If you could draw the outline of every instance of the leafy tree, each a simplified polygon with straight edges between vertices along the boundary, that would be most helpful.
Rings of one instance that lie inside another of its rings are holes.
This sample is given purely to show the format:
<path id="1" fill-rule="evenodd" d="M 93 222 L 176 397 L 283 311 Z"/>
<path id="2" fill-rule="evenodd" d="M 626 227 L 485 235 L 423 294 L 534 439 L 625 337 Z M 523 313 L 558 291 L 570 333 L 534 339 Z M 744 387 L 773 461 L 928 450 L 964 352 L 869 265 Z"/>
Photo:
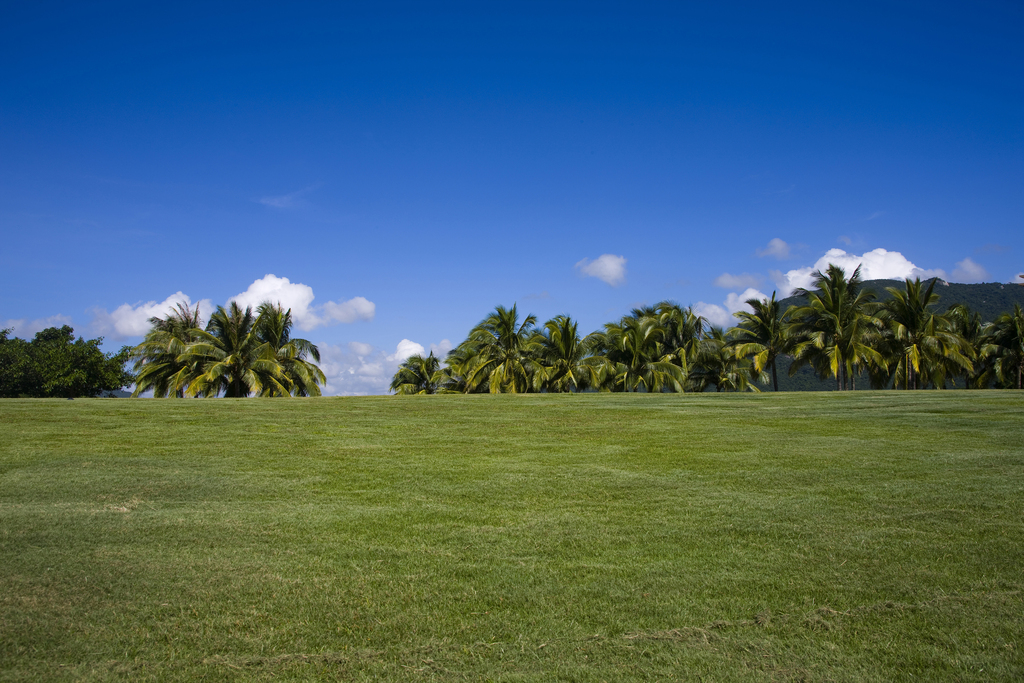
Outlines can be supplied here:
<path id="1" fill-rule="evenodd" d="M 126 347 L 113 354 L 104 354 L 100 348 L 102 338 L 87 340 L 81 337 L 75 340 L 73 328 L 66 325 L 59 328 L 53 327 L 45 329 L 36 334 L 31 342 L 9 338 L 10 329 L 0 332 L 0 374 L 3 378 L 0 388 L 0 397 L 59 397 L 63 398 L 92 397 L 129 386 L 135 378 L 125 367 L 130 350 Z"/>
<path id="2" fill-rule="evenodd" d="M 993 368 L 998 379 L 1005 385 L 1021 389 L 1024 381 L 1024 312 L 1019 304 L 1015 304 L 1012 311 L 999 315 L 987 331 L 985 348 L 985 353 L 994 359 Z"/>
<path id="3" fill-rule="evenodd" d="M 36 375 L 30 343 L 20 338 L 9 338 L 12 329 L 2 329 L 0 333 L 0 397 L 17 397 L 31 394 L 31 387 L 40 383 Z"/>
<path id="4" fill-rule="evenodd" d="M 837 390 L 854 389 L 856 373 L 862 368 L 885 365 L 884 359 L 875 347 L 881 322 L 874 315 L 874 293 L 861 288 L 862 281 L 859 266 L 848 279 L 842 267 L 830 264 L 824 273 L 819 271 L 815 273 L 814 290 L 798 289 L 796 294 L 807 298 L 808 304 L 792 310 L 789 331 L 794 340 L 794 361 L 789 368 L 791 375 L 808 362 L 822 378 L 830 376 L 835 379 Z"/>
<path id="5" fill-rule="evenodd" d="M 753 298 L 746 301 L 747 305 L 751 307 L 751 312 L 741 311 L 734 314 L 741 322 L 729 331 L 730 343 L 738 357 L 751 359 L 754 372 L 760 374 L 770 367 L 774 391 L 779 392 L 776 362 L 779 356 L 788 351 L 791 345 L 788 311 L 782 312 L 774 291 L 770 300 Z"/>
<path id="6" fill-rule="evenodd" d="M 440 361 L 432 352 L 426 357 L 419 355 L 412 355 L 401 364 L 390 385 L 390 390 L 398 394 L 432 394 L 439 393 L 442 389 L 447 376 L 440 372 Z"/>
<path id="7" fill-rule="evenodd" d="M 533 388 L 538 391 L 559 392 L 574 392 L 601 385 L 602 369 L 605 364 L 602 359 L 593 357 L 594 337 L 580 338 L 578 332 L 578 324 L 569 317 L 562 315 L 549 320 L 535 337 L 533 347 L 534 362 L 533 375 Z"/>

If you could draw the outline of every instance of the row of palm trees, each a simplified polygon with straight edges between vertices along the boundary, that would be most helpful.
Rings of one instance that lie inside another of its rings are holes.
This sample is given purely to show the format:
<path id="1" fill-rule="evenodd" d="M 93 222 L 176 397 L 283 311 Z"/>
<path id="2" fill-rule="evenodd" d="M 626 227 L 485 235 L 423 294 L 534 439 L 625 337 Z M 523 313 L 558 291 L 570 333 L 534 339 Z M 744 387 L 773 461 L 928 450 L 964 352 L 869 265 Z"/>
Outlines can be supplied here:
<path id="1" fill-rule="evenodd" d="M 131 351 L 137 378 L 133 397 L 152 389 L 155 397 L 178 397 L 319 396 L 326 377 L 318 366 L 320 355 L 317 347 L 308 341 L 290 336 L 293 323 L 291 312 L 274 303 L 264 302 L 255 311 L 250 307 L 242 308 L 232 301 L 228 308 L 218 307 L 203 328 L 198 308 L 180 304 L 166 316 L 150 318 L 151 328 L 142 342 Z"/>
<path id="2" fill-rule="evenodd" d="M 759 391 L 757 384 L 770 384 L 778 392 L 778 363 L 789 358 L 789 375 L 808 365 L 822 379 L 833 379 L 837 390 L 855 389 L 858 377 L 874 388 L 1021 387 L 1024 376 L 1024 315 L 1019 306 L 988 324 L 965 306 L 954 306 L 942 313 L 936 309 L 935 283 L 906 279 L 904 288 L 886 288 L 891 298 L 881 303 L 873 291 L 864 289 L 859 267 L 848 277 L 843 269 L 834 265 L 815 274 L 814 288 L 795 291 L 806 303 L 783 310 L 774 293 L 770 299 L 749 299 L 750 310 L 737 313 L 738 325 L 726 331 L 713 326 L 690 308 L 667 302 L 635 309 L 618 321 L 605 324 L 604 329 L 581 338 L 575 320 L 560 315 L 539 326 L 533 314 L 520 319 L 517 308 L 496 307 L 443 361 L 432 354 L 408 357 L 394 376 L 390 389 L 399 394 L 564 392 L 589 390 L 662 392 L 667 391 Z"/>

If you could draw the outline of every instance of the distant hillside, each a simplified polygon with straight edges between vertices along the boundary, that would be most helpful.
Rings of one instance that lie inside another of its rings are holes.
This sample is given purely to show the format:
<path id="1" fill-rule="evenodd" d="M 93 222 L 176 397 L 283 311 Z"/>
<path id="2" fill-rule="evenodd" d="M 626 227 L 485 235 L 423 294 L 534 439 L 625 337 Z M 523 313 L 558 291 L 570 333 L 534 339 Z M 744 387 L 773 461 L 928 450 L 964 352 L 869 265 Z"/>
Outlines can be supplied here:
<path id="1" fill-rule="evenodd" d="M 940 280 L 934 291 L 940 298 L 936 306 L 937 311 L 944 311 L 953 305 L 963 303 L 982 315 L 983 320 L 992 321 L 998 315 L 1011 309 L 1015 303 L 1024 307 L 1024 287 L 1016 285 L 995 283 L 973 284 L 946 283 Z M 778 364 L 779 384 L 780 391 L 835 391 L 835 380 L 819 380 L 809 366 L 802 367 L 793 378 L 788 375 L 791 358 L 779 358 Z M 892 297 L 886 287 L 903 288 L 905 282 L 894 280 L 873 280 L 864 282 L 864 287 L 875 291 L 879 299 L 884 301 Z M 803 305 L 807 301 L 800 297 L 789 297 L 780 301 L 783 311 L 791 305 Z M 871 388 L 865 374 L 857 378 L 857 389 Z M 770 382 L 766 385 L 758 385 L 764 391 L 772 391 Z"/>
<path id="2" fill-rule="evenodd" d="M 1024 286 L 996 283 L 971 284 L 949 283 L 939 280 L 934 292 L 940 296 L 936 309 L 943 312 L 954 304 L 967 304 L 972 310 L 981 314 L 983 320 L 992 321 L 1001 313 L 1011 310 L 1015 303 L 1024 307 Z M 892 298 L 885 288 L 890 287 L 902 289 L 905 282 L 896 280 L 871 280 L 864 283 L 864 288 L 874 290 L 879 299 L 883 301 Z M 802 297 L 789 297 L 781 301 L 783 311 L 790 305 L 802 305 L 806 303 Z"/>

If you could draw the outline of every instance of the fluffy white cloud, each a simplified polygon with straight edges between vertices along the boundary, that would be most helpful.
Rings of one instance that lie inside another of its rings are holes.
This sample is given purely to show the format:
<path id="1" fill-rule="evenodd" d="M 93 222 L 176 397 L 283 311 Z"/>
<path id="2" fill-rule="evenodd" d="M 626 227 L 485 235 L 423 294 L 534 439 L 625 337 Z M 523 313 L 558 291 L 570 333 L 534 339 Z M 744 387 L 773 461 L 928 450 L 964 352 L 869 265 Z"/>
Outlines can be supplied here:
<path id="1" fill-rule="evenodd" d="M 407 339 L 403 339 L 397 344 L 396 352 L 387 358 L 391 361 L 402 362 L 414 355 L 425 356 L 426 352 L 425 348 L 420 344 Z"/>
<path id="2" fill-rule="evenodd" d="M 286 309 L 291 309 L 296 326 L 301 330 L 308 331 L 320 326 L 338 322 L 351 323 L 360 320 L 370 321 L 375 317 L 375 304 L 361 296 L 338 303 L 329 300 L 322 306 L 313 306 L 314 294 L 312 288 L 302 283 L 291 283 L 288 278 L 268 274 L 253 282 L 246 291 L 232 297 L 229 301 L 234 301 L 243 307 L 250 306 L 255 307 L 266 301 L 278 302 Z"/>
<path id="3" fill-rule="evenodd" d="M 975 283 L 984 282 L 990 279 L 990 274 L 984 267 L 968 257 L 957 263 L 952 275 L 952 280 L 956 282 L 969 283 Z"/>
<path id="4" fill-rule="evenodd" d="M 947 274 L 941 269 L 923 269 L 918 267 L 899 252 L 879 248 L 860 255 L 851 254 L 842 249 L 835 248 L 829 250 L 811 266 L 792 270 L 785 273 L 778 271 L 770 271 L 781 297 L 789 296 L 795 288 L 810 288 L 813 284 L 815 271 L 824 271 L 832 264 L 842 267 L 849 276 L 860 265 L 862 278 L 866 280 L 879 279 L 900 279 L 918 277 L 922 278 L 939 277 L 945 279 Z"/>
<path id="5" fill-rule="evenodd" d="M 38 332 L 44 329 L 52 327 L 60 327 L 64 325 L 72 325 L 72 320 L 70 317 L 58 314 L 50 317 L 32 320 L 24 319 L 8 319 L 0 324 L 0 329 L 11 329 L 10 336 L 28 339 L 32 337 Z"/>
<path id="6" fill-rule="evenodd" d="M 759 286 L 763 280 L 762 276 L 756 274 L 744 273 L 736 275 L 728 273 L 723 273 L 714 280 L 713 284 L 718 287 L 734 290 Z"/>
<path id="7" fill-rule="evenodd" d="M 695 312 L 703 317 L 716 327 L 731 327 L 736 321 L 733 314 L 742 310 L 748 312 L 752 310 L 745 302 L 750 299 L 768 299 L 764 293 L 750 286 L 741 293 L 729 293 L 722 306 L 703 302 L 699 302 L 693 306 Z"/>
<path id="8" fill-rule="evenodd" d="M 415 354 L 425 355 L 426 349 L 422 344 L 403 338 L 397 345 L 393 354 L 363 342 L 351 342 L 344 346 L 321 346 L 321 368 L 328 380 L 322 389 L 323 395 L 377 395 L 389 393 L 390 383 L 401 362 Z M 443 359 L 442 349 L 446 354 L 452 343 L 446 339 L 436 344 L 430 344 L 430 350 Z"/>
<path id="9" fill-rule="evenodd" d="M 145 335 L 150 329 L 149 318 L 154 317 L 164 317 L 173 311 L 178 304 L 192 306 L 192 301 L 188 295 L 179 291 L 160 302 L 151 301 L 133 304 L 124 303 L 112 312 L 97 308 L 92 309 L 93 317 L 89 327 L 93 333 L 120 339 Z M 198 306 L 203 319 L 207 319 L 214 308 L 210 299 L 199 300 Z"/>
<path id="10" fill-rule="evenodd" d="M 575 264 L 575 268 L 583 275 L 597 278 L 612 286 L 616 286 L 624 282 L 626 273 L 625 265 L 628 260 L 624 257 L 610 254 L 604 254 L 593 260 L 585 258 Z"/>
<path id="11" fill-rule="evenodd" d="M 291 309 L 295 326 L 302 330 L 308 331 L 324 325 L 372 320 L 375 315 L 375 304 L 363 297 L 355 297 L 341 303 L 329 301 L 321 306 L 313 306 L 314 294 L 312 288 L 302 283 L 293 283 L 286 278 L 270 274 L 252 283 L 247 290 L 229 299 L 244 307 L 250 306 L 255 307 L 266 301 L 279 302 L 285 309 Z M 189 296 L 179 291 L 160 302 L 151 301 L 132 304 L 124 303 L 112 312 L 98 308 L 92 309 L 93 318 L 89 329 L 94 333 L 119 339 L 144 335 L 149 329 L 149 319 L 155 316 L 164 317 L 180 303 L 191 306 L 192 302 Z M 215 309 L 210 299 L 202 299 L 198 304 L 202 318 L 206 321 Z"/>
<path id="12" fill-rule="evenodd" d="M 772 238 L 766 247 L 757 249 L 756 252 L 758 257 L 773 257 L 777 259 L 786 259 L 790 257 L 790 246 L 786 242 L 779 238 Z"/>

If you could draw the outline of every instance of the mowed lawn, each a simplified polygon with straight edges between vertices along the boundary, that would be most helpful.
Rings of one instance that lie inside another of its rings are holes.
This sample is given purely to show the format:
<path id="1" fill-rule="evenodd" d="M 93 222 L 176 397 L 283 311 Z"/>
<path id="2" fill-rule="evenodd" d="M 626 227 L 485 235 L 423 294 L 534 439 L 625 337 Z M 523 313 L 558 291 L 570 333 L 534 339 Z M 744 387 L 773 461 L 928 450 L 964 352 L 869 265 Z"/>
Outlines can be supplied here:
<path id="1" fill-rule="evenodd" d="M 1009 392 L 859 392 L 855 394 L 450 396 L 248 400 L 0 400 L 0 680 L 495 680 L 499 681 L 748 680 L 1024 680 L 1024 394 Z"/>

